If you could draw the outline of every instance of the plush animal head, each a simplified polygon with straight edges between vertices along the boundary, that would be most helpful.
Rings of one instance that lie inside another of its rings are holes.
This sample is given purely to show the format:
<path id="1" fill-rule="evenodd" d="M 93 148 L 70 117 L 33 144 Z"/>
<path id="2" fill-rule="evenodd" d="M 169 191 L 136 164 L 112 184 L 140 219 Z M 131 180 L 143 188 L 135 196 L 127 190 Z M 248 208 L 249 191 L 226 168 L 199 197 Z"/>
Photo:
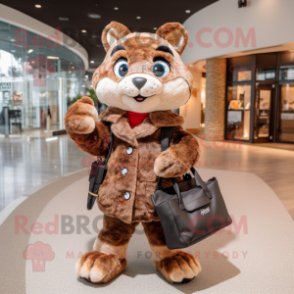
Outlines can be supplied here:
<path id="1" fill-rule="evenodd" d="M 188 35 L 184 27 L 178 23 L 168 23 L 162 26 L 155 33 L 131 33 L 128 28 L 121 24 L 116 22 L 111 22 L 104 30 L 102 36 L 102 41 L 107 53 L 103 62 L 93 75 L 92 85 L 95 90 L 99 100 L 110 106 L 130 111 L 142 113 L 174 109 L 178 108 L 186 103 L 190 97 L 192 86 L 192 75 L 181 60 L 180 55 L 184 50 L 188 41 Z"/>

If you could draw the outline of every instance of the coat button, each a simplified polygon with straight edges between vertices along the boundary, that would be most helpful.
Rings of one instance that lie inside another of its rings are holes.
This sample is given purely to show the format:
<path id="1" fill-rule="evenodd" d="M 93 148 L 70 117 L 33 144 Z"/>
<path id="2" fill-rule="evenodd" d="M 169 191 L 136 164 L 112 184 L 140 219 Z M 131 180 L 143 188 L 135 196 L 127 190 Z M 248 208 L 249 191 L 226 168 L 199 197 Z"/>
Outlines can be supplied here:
<path id="1" fill-rule="evenodd" d="M 130 155 L 133 153 L 133 148 L 132 147 L 128 147 L 126 151 L 127 154 Z"/>
<path id="2" fill-rule="evenodd" d="M 131 196 L 129 192 L 126 191 L 124 194 L 124 198 L 125 200 L 129 200 Z"/>
<path id="3" fill-rule="evenodd" d="M 123 176 L 126 176 L 128 172 L 128 169 L 127 168 L 123 168 L 121 172 Z"/>

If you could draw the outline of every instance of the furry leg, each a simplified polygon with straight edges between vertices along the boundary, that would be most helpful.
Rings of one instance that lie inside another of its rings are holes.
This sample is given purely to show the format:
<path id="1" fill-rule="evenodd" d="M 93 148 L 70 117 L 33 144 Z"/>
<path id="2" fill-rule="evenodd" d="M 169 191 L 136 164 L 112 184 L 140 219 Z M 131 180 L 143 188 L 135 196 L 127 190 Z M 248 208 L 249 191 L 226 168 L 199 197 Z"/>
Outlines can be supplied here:
<path id="1" fill-rule="evenodd" d="M 192 255 L 183 251 L 179 250 L 169 250 L 165 243 L 164 233 L 160 222 L 142 223 L 152 251 L 152 258 L 154 263 L 156 267 L 167 280 L 171 283 L 178 283 L 187 282 L 191 280 L 201 272 L 201 266 L 197 259 Z"/>
<path id="2" fill-rule="evenodd" d="M 123 271 L 127 265 L 126 254 L 127 245 L 136 227 L 137 223 L 135 223 L 128 225 L 115 218 L 104 216 L 103 224 L 103 228 L 96 239 L 93 250 L 94 250 L 83 255 L 78 261 L 76 265 L 76 271 L 79 277 L 86 279 L 93 283 L 106 283 Z"/>

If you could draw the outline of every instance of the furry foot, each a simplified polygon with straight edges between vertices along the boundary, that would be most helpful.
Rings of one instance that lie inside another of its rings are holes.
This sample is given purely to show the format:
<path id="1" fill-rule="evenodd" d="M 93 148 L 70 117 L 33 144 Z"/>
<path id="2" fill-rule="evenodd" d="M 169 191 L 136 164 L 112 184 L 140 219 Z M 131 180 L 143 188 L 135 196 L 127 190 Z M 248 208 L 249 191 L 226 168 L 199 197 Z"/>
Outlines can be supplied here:
<path id="1" fill-rule="evenodd" d="M 156 267 L 167 280 L 171 283 L 181 283 L 188 282 L 198 275 L 202 271 L 201 266 L 197 259 L 193 258 L 195 257 L 190 254 L 182 251 L 172 256 L 165 258 L 160 261 L 156 263 Z"/>
<path id="2" fill-rule="evenodd" d="M 93 283 L 106 283 L 116 276 L 126 268 L 127 262 L 126 258 L 120 259 L 115 255 L 111 254 L 109 255 L 95 251 L 91 251 L 83 255 L 78 261 L 76 265 L 76 271 L 78 276 L 87 280 Z"/>

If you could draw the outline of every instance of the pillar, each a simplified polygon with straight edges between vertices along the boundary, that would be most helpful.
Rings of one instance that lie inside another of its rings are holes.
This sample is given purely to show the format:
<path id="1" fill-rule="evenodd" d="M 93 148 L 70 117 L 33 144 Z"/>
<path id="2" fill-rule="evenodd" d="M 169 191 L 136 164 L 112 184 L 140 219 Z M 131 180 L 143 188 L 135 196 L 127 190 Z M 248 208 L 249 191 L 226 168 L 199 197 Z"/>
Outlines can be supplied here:
<path id="1" fill-rule="evenodd" d="M 219 139 L 224 137 L 225 123 L 225 104 L 226 82 L 226 59 L 220 58 L 216 58 L 212 59 L 208 59 L 206 62 L 206 98 L 205 121 L 205 125 L 204 132 L 205 138 L 210 139 Z"/>

